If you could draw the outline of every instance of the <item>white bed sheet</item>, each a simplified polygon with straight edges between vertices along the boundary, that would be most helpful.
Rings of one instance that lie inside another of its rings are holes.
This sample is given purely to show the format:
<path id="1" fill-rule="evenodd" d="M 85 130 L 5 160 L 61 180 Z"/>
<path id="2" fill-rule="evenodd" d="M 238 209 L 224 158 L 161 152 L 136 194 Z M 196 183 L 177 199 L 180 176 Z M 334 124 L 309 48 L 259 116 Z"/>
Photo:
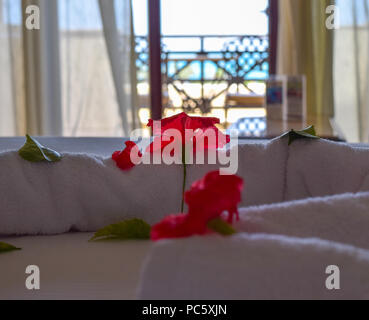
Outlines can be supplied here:
<path id="1" fill-rule="evenodd" d="M 0 299 L 130 299 L 135 299 L 142 265 L 153 243 L 149 241 L 114 241 L 88 242 L 93 233 L 72 233 L 53 236 L 41 236 L 1 238 L 0 241 L 7 241 L 23 250 L 0 254 Z M 27 265 L 37 265 L 40 269 L 40 290 L 26 290 L 25 282 L 28 275 L 25 272 Z"/>

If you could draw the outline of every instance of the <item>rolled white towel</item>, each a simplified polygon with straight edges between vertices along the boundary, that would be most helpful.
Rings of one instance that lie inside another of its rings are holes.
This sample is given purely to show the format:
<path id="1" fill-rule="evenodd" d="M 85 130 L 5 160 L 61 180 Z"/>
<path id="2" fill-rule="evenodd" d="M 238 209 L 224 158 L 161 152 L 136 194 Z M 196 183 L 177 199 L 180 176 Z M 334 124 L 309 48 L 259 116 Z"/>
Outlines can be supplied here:
<path id="1" fill-rule="evenodd" d="M 287 178 L 285 200 L 291 200 L 330 195 L 350 192 L 354 193 L 362 191 L 369 191 L 369 149 L 353 147 L 346 144 L 333 142 L 321 139 L 322 140 L 299 140 L 294 142 L 289 148 L 289 152 L 286 170 L 286 176 Z"/>
<path id="2" fill-rule="evenodd" d="M 325 197 L 311 198 L 271 205 L 258 206 L 240 209 L 240 220 L 235 226 L 237 230 L 252 233 L 258 233 L 277 234 L 295 237 L 308 238 L 314 237 L 369 249 L 369 192 L 364 193 L 352 194 L 345 194 Z"/>
<path id="3" fill-rule="evenodd" d="M 128 171 L 121 171 L 110 158 L 104 158 L 96 156 L 64 153 L 61 161 L 54 163 L 32 163 L 24 160 L 14 151 L 0 153 L 0 234 L 52 234 L 66 232 L 70 230 L 85 231 L 94 231 L 107 225 L 125 219 L 135 217 L 144 219 L 151 224 L 157 222 L 166 215 L 181 212 L 181 207 L 183 169 L 182 165 L 139 165 Z M 279 139 L 270 143 L 239 146 L 239 167 L 238 174 L 244 178 L 245 184 L 243 195 L 243 203 L 247 205 L 282 201 L 283 168 L 285 152 Z M 188 165 L 187 189 L 193 181 L 203 177 L 206 173 L 219 167 L 208 165 Z"/>
<path id="4" fill-rule="evenodd" d="M 225 238 L 219 236 L 195 237 L 181 240 L 161 241 L 155 245 L 143 269 L 141 280 L 138 291 L 138 298 L 143 299 L 369 299 L 369 251 L 317 239 L 301 239 L 289 237 L 272 235 L 251 235 L 243 233 L 236 236 Z M 326 281 L 329 274 L 326 274 L 327 267 L 332 265 L 339 267 L 340 271 L 340 290 L 327 290 Z"/>
<path id="5" fill-rule="evenodd" d="M 0 234 L 4 235 L 35 234 L 53 234 L 66 232 L 70 230 L 87 231 L 94 231 L 107 225 L 125 219 L 135 217 L 144 219 L 149 223 L 155 223 L 167 214 L 180 212 L 182 168 L 177 165 L 159 165 L 151 166 L 139 165 L 129 171 L 121 171 L 110 158 L 106 159 L 95 156 L 72 154 L 64 154 L 61 161 L 54 163 L 32 163 L 24 160 L 15 152 L 0 153 Z"/>
<path id="6" fill-rule="evenodd" d="M 15 151 L 0 153 L 0 234 L 49 234 L 65 232 L 71 230 L 94 231 L 110 223 L 133 217 L 142 218 L 151 223 L 155 223 L 166 215 L 179 212 L 182 194 L 183 169 L 181 165 L 139 165 L 127 172 L 120 171 L 111 159 L 90 155 L 83 155 L 64 153 L 62 161 L 55 163 L 30 163 L 21 158 Z M 322 196 L 345 192 L 356 192 L 362 190 L 369 190 L 369 172 L 368 149 L 357 149 L 344 145 L 323 141 L 296 141 L 289 147 L 286 139 L 277 138 L 267 143 L 247 144 L 239 146 L 238 155 L 239 159 L 237 174 L 245 180 L 241 206 L 269 204 L 312 196 Z M 187 165 L 187 190 L 192 182 L 203 177 L 207 172 L 219 168 L 219 165 Z M 354 167 L 347 166 L 350 162 Z"/>

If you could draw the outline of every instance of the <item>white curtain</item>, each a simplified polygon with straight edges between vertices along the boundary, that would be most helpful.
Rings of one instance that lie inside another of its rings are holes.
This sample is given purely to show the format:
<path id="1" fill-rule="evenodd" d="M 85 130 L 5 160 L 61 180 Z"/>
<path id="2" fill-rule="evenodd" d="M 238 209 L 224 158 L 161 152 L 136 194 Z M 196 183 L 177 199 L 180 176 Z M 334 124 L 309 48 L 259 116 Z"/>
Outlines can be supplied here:
<path id="1" fill-rule="evenodd" d="M 71 136 L 118 136 L 127 135 L 136 125 L 135 95 L 136 85 L 132 80 L 131 73 L 137 71 L 131 67 L 131 38 L 132 34 L 131 25 L 131 0 L 59 0 L 60 17 L 65 20 L 60 22 L 61 28 L 61 58 L 62 80 L 62 92 L 64 135 Z M 125 29 L 118 29 L 121 24 Z"/>
<path id="2" fill-rule="evenodd" d="M 335 30 L 334 45 L 334 75 L 335 109 L 335 120 L 348 141 L 353 142 L 369 142 L 369 34 L 369 0 L 336 0 L 336 4 L 339 9 L 340 17 L 340 25 L 339 29 Z"/>
<path id="3" fill-rule="evenodd" d="M 100 11 L 102 19 L 105 40 L 108 52 L 111 70 L 115 87 L 117 101 L 124 132 L 127 135 L 130 130 L 136 126 L 136 112 L 134 107 L 136 84 L 131 84 L 132 79 L 131 74 L 136 71 L 134 65 L 131 65 L 131 57 L 133 53 L 131 51 L 133 42 L 131 41 L 133 25 L 131 20 L 132 14 L 130 0 L 122 0 L 118 1 L 106 0 L 99 0 Z M 123 19 L 118 18 L 123 16 Z"/>
<path id="4" fill-rule="evenodd" d="M 42 135 L 57 136 L 62 135 L 63 131 L 62 125 L 61 94 L 59 39 L 59 30 L 57 9 L 58 5 L 57 0 L 22 0 L 22 12 L 23 22 L 30 18 L 30 14 L 34 15 L 34 19 L 39 19 L 39 28 L 34 29 L 27 27 L 23 27 L 23 55 L 24 69 L 25 91 L 25 104 L 26 126 L 27 133 L 34 135 Z M 28 14 L 28 7 L 35 8 L 39 8 L 38 11 L 32 11 Z"/>
<path id="5" fill-rule="evenodd" d="M 11 136 L 24 133 L 25 119 L 24 115 L 23 64 L 22 41 L 22 30 L 19 23 L 17 26 L 16 20 L 21 14 L 21 9 L 20 0 L 0 0 L 0 70 L 0 136 Z"/>
<path id="6" fill-rule="evenodd" d="M 0 0 L 0 100 L 0 136 L 22 135 L 28 133 L 35 135 L 94 136 L 117 136 L 128 135 L 137 125 L 136 92 L 134 57 L 134 49 L 131 4 L 131 0 Z M 31 4 L 39 5 L 41 14 L 41 27 L 40 31 L 21 29 L 25 16 L 25 8 Z"/>

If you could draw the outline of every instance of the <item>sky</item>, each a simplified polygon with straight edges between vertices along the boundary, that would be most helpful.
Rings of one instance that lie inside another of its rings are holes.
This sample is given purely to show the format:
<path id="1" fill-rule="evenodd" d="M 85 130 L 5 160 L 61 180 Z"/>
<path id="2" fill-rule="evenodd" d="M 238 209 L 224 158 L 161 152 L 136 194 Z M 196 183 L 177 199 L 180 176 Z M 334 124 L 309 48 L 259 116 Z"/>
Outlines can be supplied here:
<path id="1" fill-rule="evenodd" d="M 267 16 L 260 11 L 265 10 L 268 0 L 162 0 L 162 31 L 163 35 L 174 34 L 236 34 L 240 33 L 247 34 L 267 34 Z M 61 29 L 69 28 L 74 29 L 102 29 L 97 0 L 59 0 L 59 19 Z M 359 25 L 367 22 L 369 18 L 369 0 L 336 0 L 336 4 L 340 11 L 340 20 L 341 26 L 353 25 L 353 9 L 357 12 L 357 21 Z M 133 0 L 135 28 L 136 34 L 143 35 L 147 34 L 147 0 Z M 3 21 L 19 25 L 21 20 L 20 0 L 3 0 Z M 118 9 L 120 0 L 114 0 Z M 117 17 L 119 20 L 119 10 L 117 10 Z"/>
<path id="2" fill-rule="evenodd" d="M 266 14 L 262 12 L 267 6 L 267 0 L 169 0 L 162 0 L 161 10 L 162 20 L 162 34 L 167 35 L 182 35 L 187 34 L 191 35 L 204 34 L 267 34 L 268 30 L 268 22 Z M 147 34 L 147 0 L 133 0 L 135 27 L 136 34 Z"/>
<path id="3" fill-rule="evenodd" d="M 166 35 L 173 34 L 188 34 L 192 35 L 203 34 L 267 34 L 268 22 L 266 14 L 260 11 L 266 10 L 267 0 L 162 0 L 162 34 Z M 102 27 L 98 4 L 98 0 L 59 0 L 59 22 L 61 29 L 69 29 L 86 30 L 101 29 Z M 133 5 L 135 32 L 139 35 L 147 35 L 147 0 L 133 0 Z M 4 6 L 10 10 L 10 16 L 3 20 L 9 21 L 13 24 L 20 24 L 21 19 L 20 0 L 4 0 Z M 116 3 L 118 24 L 121 18 L 119 14 L 119 6 L 120 0 L 111 0 Z M 6 15 L 8 11 L 5 8 L 2 12 Z"/>

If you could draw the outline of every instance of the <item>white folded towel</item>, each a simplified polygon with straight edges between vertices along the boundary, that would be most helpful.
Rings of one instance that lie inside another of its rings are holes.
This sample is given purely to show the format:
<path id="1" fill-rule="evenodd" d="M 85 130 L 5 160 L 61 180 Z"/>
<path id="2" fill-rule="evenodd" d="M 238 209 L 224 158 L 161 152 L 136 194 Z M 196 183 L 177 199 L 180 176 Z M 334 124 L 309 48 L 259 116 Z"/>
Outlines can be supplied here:
<path id="1" fill-rule="evenodd" d="M 369 192 L 356 194 L 345 194 L 319 198 L 311 198 L 270 205 L 257 206 L 240 209 L 240 220 L 234 227 L 241 233 L 232 237 L 222 238 L 218 236 L 200 237 L 160 242 L 156 244 L 144 267 L 138 297 L 144 299 L 334 299 L 369 299 Z M 325 286 L 325 280 L 329 275 L 324 272 L 329 265 L 339 266 L 341 289 L 330 291 Z"/>
<path id="2" fill-rule="evenodd" d="M 140 165 L 127 172 L 117 168 L 113 160 L 92 156 L 73 154 L 63 154 L 63 158 L 60 162 L 52 163 L 32 163 L 24 160 L 15 152 L 0 153 L 0 234 L 4 235 L 37 234 L 53 234 L 66 232 L 70 230 L 87 231 L 94 231 L 107 225 L 124 219 L 136 217 L 145 219 L 149 223 L 155 223 L 169 213 L 180 212 L 182 168 L 178 165 L 167 166 L 163 165 L 148 166 Z"/>
<path id="3" fill-rule="evenodd" d="M 271 205 L 258 206 L 240 209 L 240 221 L 235 225 L 236 229 L 243 232 L 275 234 L 305 238 L 320 238 L 367 249 L 369 249 L 369 192 L 364 193 L 352 194 L 346 194 L 316 198 L 311 198 Z"/>
<path id="4" fill-rule="evenodd" d="M 65 232 L 71 230 L 94 231 L 110 223 L 133 217 L 142 218 L 151 223 L 155 223 L 165 216 L 180 211 L 183 173 L 182 165 L 140 165 L 127 172 L 120 171 L 111 159 L 91 155 L 63 154 L 63 159 L 56 163 L 31 163 L 22 159 L 15 151 L 0 153 L 0 234 L 51 234 Z M 342 144 L 325 141 L 307 140 L 295 141 L 291 146 L 287 146 L 287 138 L 278 138 L 265 143 L 239 145 L 238 175 L 244 179 L 241 206 L 246 206 L 277 203 L 287 200 L 300 199 L 313 196 L 322 196 L 348 192 L 369 191 L 369 149 L 359 149 Z M 187 174 L 187 190 L 192 182 L 203 177 L 206 173 L 219 167 L 218 165 L 188 165 Z"/>
<path id="5" fill-rule="evenodd" d="M 156 223 L 166 215 L 180 212 L 183 172 L 183 165 L 139 165 L 126 172 L 120 170 L 110 158 L 105 159 L 97 156 L 64 153 L 61 161 L 54 163 L 30 163 L 21 158 L 17 152 L 0 152 L 0 234 L 52 234 L 66 232 L 70 230 L 85 231 L 94 231 L 107 225 L 125 219 L 135 217 L 144 219 L 149 223 Z M 284 143 L 277 139 L 267 144 L 255 144 L 239 146 L 239 174 L 245 179 L 245 187 L 243 193 L 243 205 L 249 205 L 282 201 L 283 191 L 282 185 L 284 177 L 282 168 L 285 162 L 286 153 Z M 193 181 L 201 178 L 208 172 L 219 167 L 208 165 L 188 165 L 187 189 Z"/>
<path id="6" fill-rule="evenodd" d="M 289 147 L 288 160 L 286 168 L 286 176 L 287 178 L 285 200 L 292 200 L 313 197 L 331 195 L 349 192 L 369 191 L 369 149 L 353 147 L 343 143 L 337 143 L 322 139 L 320 140 L 300 140 L 296 141 Z"/>
<path id="7" fill-rule="evenodd" d="M 219 236 L 196 237 L 179 240 L 170 240 L 158 242 L 154 247 L 143 270 L 138 292 L 138 298 L 143 299 L 324 299 L 369 299 L 369 251 L 362 250 L 332 242 L 315 239 L 302 239 L 282 236 L 259 234 L 254 236 L 244 233 L 228 238 L 223 238 Z M 326 274 L 327 267 L 333 265 L 338 266 L 340 270 L 340 290 L 328 290 L 325 284 L 329 274 Z"/>

